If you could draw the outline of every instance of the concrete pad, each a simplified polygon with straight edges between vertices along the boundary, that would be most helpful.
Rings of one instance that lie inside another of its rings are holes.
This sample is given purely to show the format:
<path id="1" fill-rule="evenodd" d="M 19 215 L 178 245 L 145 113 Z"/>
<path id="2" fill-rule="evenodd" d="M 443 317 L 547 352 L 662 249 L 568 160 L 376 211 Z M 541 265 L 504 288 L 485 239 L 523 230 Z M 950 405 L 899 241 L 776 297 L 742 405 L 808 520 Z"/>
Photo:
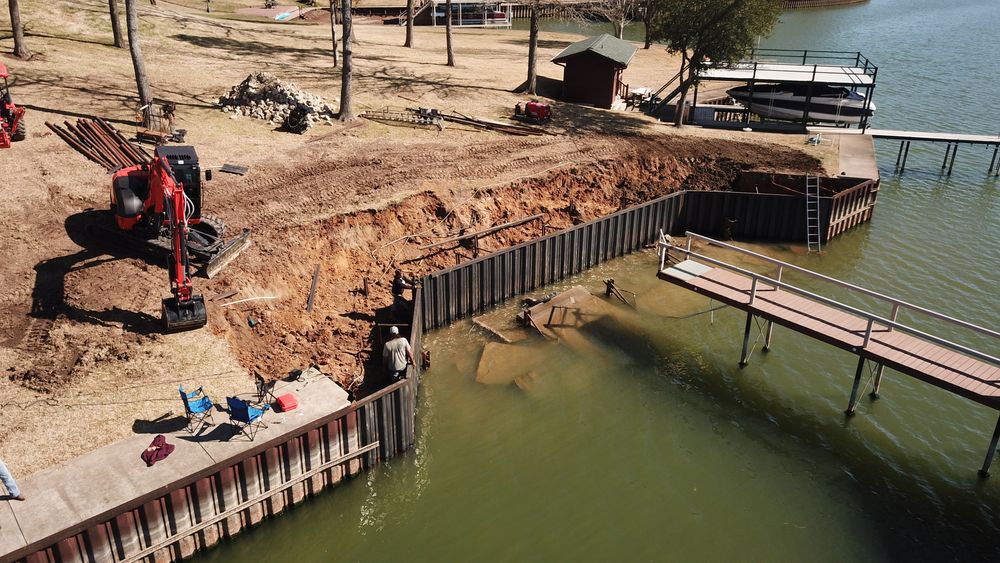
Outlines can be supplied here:
<path id="1" fill-rule="evenodd" d="M 13 513 L 12 504 L 19 501 L 0 501 L 0 554 L 8 553 L 21 548 L 27 545 L 18 523 Z"/>
<path id="2" fill-rule="evenodd" d="M 175 435 L 167 434 L 167 441 L 177 446 L 169 457 L 148 468 L 139 456 L 152 440 L 153 435 L 141 435 L 93 451 L 62 465 L 33 474 L 19 484 L 28 500 L 12 508 L 27 543 L 38 541 L 182 478 L 186 475 L 210 467 L 214 462 L 202 448 L 186 444 Z"/>
<path id="3" fill-rule="evenodd" d="M 274 393 L 277 397 L 287 393 L 293 393 L 298 400 L 298 407 L 291 412 L 282 413 L 271 410 L 263 414 L 263 420 L 268 427 L 261 427 L 252 442 L 242 433 L 236 434 L 236 427 L 230 424 L 225 416 L 218 418 L 216 428 L 209 432 L 196 436 L 181 436 L 180 440 L 199 444 L 212 459 L 217 462 L 236 456 L 258 444 L 279 436 L 290 433 L 328 414 L 350 405 L 347 392 L 331 380 L 313 369 L 303 372 L 302 380 L 294 382 L 280 382 L 275 386 Z"/>
<path id="4" fill-rule="evenodd" d="M 879 174 L 875 155 L 874 138 L 869 135 L 838 135 L 839 149 L 839 174 L 852 178 L 879 179 Z"/>
<path id="5" fill-rule="evenodd" d="M 0 502 L 0 557 L 34 542 L 42 540 L 128 503 L 149 493 L 164 492 L 168 485 L 182 480 L 219 462 L 235 457 L 272 438 L 294 432 L 304 425 L 350 405 L 347 392 L 317 370 L 309 369 L 298 382 L 278 382 L 274 390 L 275 396 L 293 392 L 299 400 L 299 408 L 288 413 L 267 412 L 264 419 L 271 427 L 259 431 L 253 443 L 245 438 L 232 440 L 233 427 L 228 424 L 225 413 L 214 412 L 215 424 L 193 435 L 184 430 L 163 433 L 175 449 L 169 457 L 148 468 L 139 456 L 153 439 L 154 434 L 142 434 L 85 454 L 63 465 L 41 471 L 19 481 L 19 485 L 28 501 L 15 503 Z"/>

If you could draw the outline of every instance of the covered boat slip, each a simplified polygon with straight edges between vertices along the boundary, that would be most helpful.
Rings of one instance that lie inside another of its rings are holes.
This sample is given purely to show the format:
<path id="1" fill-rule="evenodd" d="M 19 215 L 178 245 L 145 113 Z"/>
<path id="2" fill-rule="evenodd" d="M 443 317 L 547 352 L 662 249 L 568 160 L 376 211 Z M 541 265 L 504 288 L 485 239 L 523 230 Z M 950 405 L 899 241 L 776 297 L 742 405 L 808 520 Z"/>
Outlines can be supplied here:
<path id="1" fill-rule="evenodd" d="M 660 239 L 658 278 L 742 310 L 747 314 L 740 365 L 746 365 L 751 353 L 750 338 L 755 318 L 764 322 L 758 326 L 765 351 L 770 349 L 774 323 L 858 355 L 858 363 L 846 414 L 854 414 L 863 375 L 869 371 L 873 397 L 877 398 L 885 366 L 991 408 L 1000 410 L 1000 358 L 897 322 L 898 313 L 903 310 L 940 323 L 942 327 L 956 327 L 990 338 L 991 345 L 1000 342 L 1000 333 L 986 328 L 729 244 L 688 232 L 687 247 L 674 246 L 665 236 Z M 782 281 L 783 272 L 795 272 L 876 300 L 886 306 L 887 314 L 876 313 L 853 307 Z M 691 250 L 692 240 L 758 259 L 778 269 L 774 277 L 753 272 Z M 999 418 L 980 475 L 987 476 L 1000 438 L 1000 422 Z"/>
<path id="2" fill-rule="evenodd" d="M 709 63 L 707 68 L 698 73 L 699 83 L 716 81 L 745 84 L 744 88 L 750 97 L 755 99 L 754 94 L 755 90 L 763 91 L 777 84 L 788 85 L 803 90 L 804 95 L 794 112 L 775 116 L 773 118 L 801 123 L 804 129 L 809 123 L 821 121 L 832 122 L 845 125 L 858 124 L 861 129 L 865 129 L 874 107 L 872 103 L 872 93 L 875 87 L 878 68 L 866 57 L 858 52 L 770 49 L 754 50 L 749 59 L 732 65 L 716 65 Z M 838 111 L 827 112 L 821 107 L 813 107 L 820 103 L 819 93 L 830 87 L 840 87 L 848 89 L 858 97 L 863 97 L 860 114 L 850 119 L 841 119 Z M 745 105 L 742 122 L 749 127 L 751 113 L 773 104 L 766 99 L 762 107 L 757 102 Z M 698 106 L 699 86 L 696 82 L 693 105 Z"/>

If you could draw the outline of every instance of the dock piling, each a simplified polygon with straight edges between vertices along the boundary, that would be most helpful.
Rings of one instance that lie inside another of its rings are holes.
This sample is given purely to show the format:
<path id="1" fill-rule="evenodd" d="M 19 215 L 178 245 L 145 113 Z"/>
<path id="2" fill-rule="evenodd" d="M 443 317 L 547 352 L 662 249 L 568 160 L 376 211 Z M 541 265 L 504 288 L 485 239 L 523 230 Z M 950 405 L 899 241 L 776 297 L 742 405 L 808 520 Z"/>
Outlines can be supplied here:
<path id="1" fill-rule="evenodd" d="M 942 164 L 941 169 L 942 171 L 946 168 L 948 161 L 949 154 L 951 150 L 953 144 L 949 142 L 946 146 L 946 150 Z"/>
<path id="2" fill-rule="evenodd" d="M 770 350 L 772 337 L 773 331 L 773 321 L 769 320 L 767 322 L 767 329 L 766 329 L 764 345 L 762 349 L 765 353 Z"/>
<path id="3" fill-rule="evenodd" d="M 1000 144 L 995 146 L 995 147 L 987 174 L 988 177 L 992 173 L 997 162 L 998 153 L 1000 153 Z M 997 174 L 1000 175 L 1000 166 L 997 166 Z"/>
<path id="4" fill-rule="evenodd" d="M 911 141 L 907 140 L 905 143 L 905 150 L 903 156 L 901 165 L 898 171 L 901 173 L 905 171 L 905 167 L 907 159 Z"/>
<path id="5" fill-rule="evenodd" d="M 989 470 L 996 452 L 998 443 L 1000 439 L 1000 416 L 998 416 L 997 422 L 983 466 L 979 471 L 979 475 L 981 478 L 985 478 L 989 476 Z"/>
<path id="6" fill-rule="evenodd" d="M 951 160 L 947 173 L 950 177 L 955 161 L 955 157 L 957 153 L 958 144 L 955 144 L 951 154 Z"/>
<path id="7" fill-rule="evenodd" d="M 873 388 L 870 394 L 872 399 L 879 399 L 879 394 L 880 386 L 884 369 L 884 364 L 878 364 L 875 372 Z"/>
<path id="8" fill-rule="evenodd" d="M 866 360 L 863 356 L 859 357 L 859 358 L 848 407 L 845 411 L 846 416 L 854 416 L 857 404 L 857 396 Z"/>
<path id="9" fill-rule="evenodd" d="M 748 363 L 748 349 L 753 317 L 752 313 L 748 312 L 747 315 L 745 327 L 743 343 L 739 366 L 741 368 L 745 367 Z"/>

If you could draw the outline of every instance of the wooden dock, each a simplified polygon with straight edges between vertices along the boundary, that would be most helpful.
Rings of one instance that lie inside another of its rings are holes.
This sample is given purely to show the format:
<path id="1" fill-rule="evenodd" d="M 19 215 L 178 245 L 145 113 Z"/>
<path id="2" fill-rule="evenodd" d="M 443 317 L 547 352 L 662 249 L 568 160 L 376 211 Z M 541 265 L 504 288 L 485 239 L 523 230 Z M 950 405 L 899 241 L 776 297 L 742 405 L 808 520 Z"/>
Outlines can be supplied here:
<path id="1" fill-rule="evenodd" d="M 987 175 L 1000 176 L 1000 135 L 984 135 L 944 132 L 928 132 L 876 129 L 871 128 L 863 129 L 848 129 L 824 126 L 813 126 L 808 128 L 809 133 L 821 133 L 833 135 L 869 135 L 875 139 L 898 140 L 900 144 L 895 167 L 900 172 L 904 172 L 910 147 L 912 142 L 946 143 L 946 150 L 941 169 L 946 170 L 949 176 L 954 166 L 958 145 L 969 145 L 990 146 L 994 148 Z"/>
<path id="2" fill-rule="evenodd" d="M 861 382 L 867 364 L 873 387 L 872 395 L 877 398 L 884 368 L 889 367 L 902 373 L 1000 411 L 1000 359 L 987 354 L 896 322 L 898 312 L 903 309 L 1000 340 L 1000 333 L 787 263 L 722 242 L 688 232 L 688 247 L 672 246 L 666 238 L 660 242 L 659 278 L 747 312 L 740 366 L 746 365 L 750 352 L 750 339 L 755 317 L 766 324 L 760 330 L 765 350 L 769 349 L 774 323 L 856 354 L 859 358 L 847 411 L 849 415 L 855 412 Z M 892 312 L 884 316 L 852 307 L 781 281 L 782 272 L 793 270 L 885 302 Z M 753 256 L 779 267 L 776 278 L 765 276 L 692 251 L 690 247 L 692 239 Z M 1000 436 L 999 418 L 980 475 L 987 476 Z"/>

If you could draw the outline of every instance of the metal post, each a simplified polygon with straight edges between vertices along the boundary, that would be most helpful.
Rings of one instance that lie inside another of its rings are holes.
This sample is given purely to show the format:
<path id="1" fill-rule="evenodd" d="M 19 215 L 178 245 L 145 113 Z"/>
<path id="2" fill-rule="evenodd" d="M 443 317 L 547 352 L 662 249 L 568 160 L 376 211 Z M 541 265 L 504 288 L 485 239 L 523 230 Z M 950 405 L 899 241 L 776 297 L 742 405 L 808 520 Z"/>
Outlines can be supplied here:
<path id="1" fill-rule="evenodd" d="M 876 368 L 873 389 L 870 395 L 873 399 L 878 399 L 880 386 L 884 369 L 884 365 L 878 363 L 878 367 Z"/>
<path id="2" fill-rule="evenodd" d="M 767 326 L 765 337 L 765 343 L 764 341 L 763 351 L 765 352 L 769 351 L 771 343 L 772 336 L 773 330 L 773 321 L 769 320 Z"/>
<path id="3" fill-rule="evenodd" d="M 756 291 L 758 283 L 758 278 L 755 276 L 752 281 L 751 289 L 748 304 L 748 306 L 752 306 L 754 303 L 756 295 Z"/>
<path id="4" fill-rule="evenodd" d="M 987 175 L 992 174 L 999 152 L 1000 154 L 1000 145 L 996 145 L 995 148 Z M 1000 172 L 1000 168 L 998 168 L 998 172 Z"/>
<path id="5" fill-rule="evenodd" d="M 944 157 L 944 159 L 942 163 L 941 170 L 943 170 L 946 168 L 948 161 L 949 153 L 952 147 L 952 143 L 949 142 L 946 147 L 946 151 Z"/>
<path id="6" fill-rule="evenodd" d="M 752 321 L 753 317 L 752 313 L 748 312 L 745 327 L 743 343 L 739 367 L 743 368 L 747 365 L 749 340 L 752 326 Z"/>
<path id="7" fill-rule="evenodd" d="M 989 476 L 989 470 L 996 452 L 997 446 L 1000 439 L 1000 416 L 998 419 L 983 466 L 979 471 L 980 477 L 985 478 Z"/>
<path id="8" fill-rule="evenodd" d="M 955 157 L 957 153 L 958 144 L 956 143 L 952 152 L 951 158 L 951 162 L 949 166 L 947 174 L 950 176 L 955 162 Z"/>
<path id="9" fill-rule="evenodd" d="M 898 152 L 897 159 L 895 164 L 895 168 L 898 169 L 900 165 L 900 162 L 902 158 L 905 141 L 901 141 Z"/>
<path id="10" fill-rule="evenodd" d="M 902 173 L 905 169 L 907 159 L 911 141 L 905 141 L 906 145 L 901 166 L 898 172 Z"/>
<path id="11" fill-rule="evenodd" d="M 861 356 L 858 363 L 855 376 L 851 394 L 848 407 L 844 414 L 850 416 L 854 415 L 857 403 L 857 396 L 864 367 L 866 360 L 863 356 Z"/>

